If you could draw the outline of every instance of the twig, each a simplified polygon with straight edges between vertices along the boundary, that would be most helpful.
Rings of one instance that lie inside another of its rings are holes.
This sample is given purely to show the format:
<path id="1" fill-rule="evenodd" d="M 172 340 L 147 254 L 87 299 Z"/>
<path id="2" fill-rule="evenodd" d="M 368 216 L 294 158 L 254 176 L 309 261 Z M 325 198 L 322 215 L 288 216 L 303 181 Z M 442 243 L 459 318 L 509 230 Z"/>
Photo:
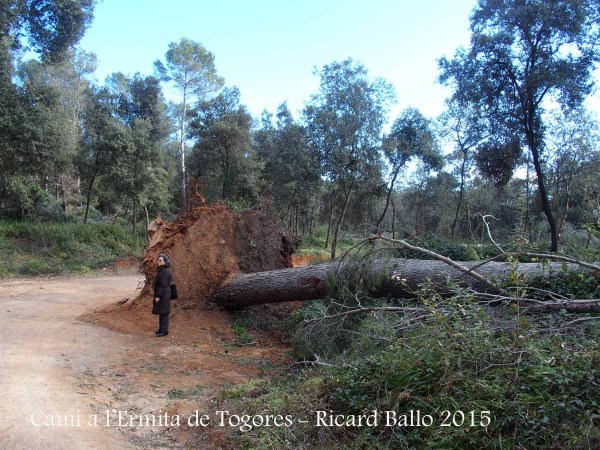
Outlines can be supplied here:
<path id="1" fill-rule="evenodd" d="M 380 239 L 384 241 L 401 245 L 410 250 L 425 254 L 443 262 L 466 274 L 467 274 L 481 282 L 494 291 L 499 292 L 503 291 L 498 286 L 478 273 L 456 262 L 449 258 L 427 249 L 409 244 L 403 240 L 393 239 L 382 236 L 375 236 L 368 239 L 376 240 L 374 239 Z"/>
<path id="2" fill-rule="evenodd" d="M 315 354 L 314 353 L 315 360 L 313 361 L 304 360 L 295 362 L 293 363 L 289 366 L 290 368 L 297 365 L 318 365 L 328 367 L 339 367 L 339 366 L 332 363 L 324 362 L 321 361 L 319 356 Z"/>
<path id="3" fill-rule="evenodd" d="M 576 319 L 572 321 L 564 323 L 560 325 L 559 329 L 562 329 L 567 328 L 579 323 L 592 321 L 599 320 L 600 320 L 600 316 L 595 316 L 591 317 L 588 317 Z"/>
<path id="4" fill-rule="evenodd" d="M 417 322 L 427 318 L 431 316 L 433 314 L 429 313 L 427 313 L 416 317 L 410 318 L 404 321 L 403 326 L 401 326 L 394 325 L 393 329 L 397 331 L 397 332 L 405 329 Z"/>
<path id="5" fill-rule="evenodd" d="M 515 254 L 534 258 L 544 258 L 551 259 L 568 262 L 579 265 L 585 267 L 600 271 L 600 266 L 592 263 L 588 263 L 565 255 L 555 254 L 531 253 L 527 252 L 525 253 L 520 253 Z"/>
<path id="6" fill-rule="evenodd" d="M 495 218 L 494 216 L 489 214 L 487 215 L 483 215 L 478 213 L 477 215 L 481 217 L 484 224 L 486 228 L 488 236 L 494 245 L 503 253 L 505 253 L 505 252 L 497 243 L 493 238 L 493 237 L 490 230 L 489 225 L 486 218 L 490 217 L 493 219 L 498 221 L 499 219 Z"/>
<path id="7" fill-rule="evenodd" d="M 337 318 L 359 313 L 376 311 L 395 312 L 422 311 L 426 311 L 422 308 L 400 307 L 359 307 L 340 313 L 303 321 L 307 324 L 320 321 L 330 319 Z"/>
<path id="8" fill-rule="evenodd" d="M 596 270 L 600 270 L 600 266 L 596 264 L 590 263 L 574 258 L 565 255 L 557 254 L 534 253 L 528 252 L 513 252 L 511 253 L 505 253 L 497 255 L 480 262 L 471 268 L 470 270 L 476 269 L 490 262 L 506 259 L 510 257 L 516 257 L 523 256 L 533 258 L 544 258 L 552 260 L 562 261 L 571 263 Z"/>

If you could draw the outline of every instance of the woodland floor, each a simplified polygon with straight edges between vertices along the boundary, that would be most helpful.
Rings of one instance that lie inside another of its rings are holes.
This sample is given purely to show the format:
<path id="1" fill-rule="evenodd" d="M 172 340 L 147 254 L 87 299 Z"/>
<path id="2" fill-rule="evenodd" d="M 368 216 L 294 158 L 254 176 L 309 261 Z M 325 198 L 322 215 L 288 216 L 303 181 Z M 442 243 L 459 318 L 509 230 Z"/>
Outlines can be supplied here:
<path id="1" fill-rule="evenodd" d="M 216 308 L 197 310 L 176 303 L 172 311 L 169 337 L 155 338 L 158 319 L 149 312 L 122 315 L 119 300 L 136 298 L 144 278 L 130 269 L 127 274 L 113 274 L 85 277 L 19 279 L 0 283 L 0 397 L 3 401 L 0 410 L 0 449 L 29 448 L 33 449 L 92 448 L 227 448 L 225 436 L 237 430 L 218 426 L 213 397 L 224 389 L 260 377 L 268 370 L 287 364 L 287 347 L 276 334 L 252 332 L 252 345 L 238 346 L 229 315 Z M 159 417 L 179 415 L 181 426 L 117 426 L 117 417 L 114 411 L 127 411 L 126 421 L 135 414 Z M 187 418 L 196 410 L 211 417 L 212 427 L 187 427 Z M 98 419 L 98 426 L 87 424 L 95 415 Z M 109 426 L 105 425 L 107 410 L 111 420 Z"/>

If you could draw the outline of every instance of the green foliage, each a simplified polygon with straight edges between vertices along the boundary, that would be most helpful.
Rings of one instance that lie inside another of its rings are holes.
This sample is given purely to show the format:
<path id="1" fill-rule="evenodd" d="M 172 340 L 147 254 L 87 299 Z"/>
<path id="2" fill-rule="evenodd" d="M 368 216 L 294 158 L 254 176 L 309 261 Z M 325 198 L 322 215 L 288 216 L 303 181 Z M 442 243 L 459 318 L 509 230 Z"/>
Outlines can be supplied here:
<path id="1" fill-rule="evenodd" d="M 453 241 L 431 233 L 427 233 L 408 241 L 413 245 L 422 247 L 447 257 L 456 261 L 464 261 L 479 260 L 478 248 L 472 245 Z M 422 253 L 399 248 L 396 253 L 397 257 L 415 259 L 433 259 Z M 499 252 L 496 248 L 494 255 Z"/>
<path id="2" fill-rule="evenodd" d="M 239 345 L 246 345 L 252 342 L 253 340 L 246 327 L 242 325 L 236 325 L 233 327 L 233 331 L 236 336 L 238 346 Z"/>
<path id="3" fill-rule="evenodd" d="M 198 139 L 198 142 L 188 159 L 189 174 L 203 180 L 202 192 L 211 203 L 217 200 L 252 203 L 256 201 L 258 187 L 257 183 L 260 170 L 260 164 L 252 152 L 250 128 L 252 123 L 252 118 L 244 106 L 239 103 L 240 93 L 238 88 L 226 88 L 216 97 L 199 105 L 196 116 L 190 125 L 190 135 Z"/>
<path id="4" fill-rule="evenodd" d="M 599 380 L 600 368 L 598 348 L 594 341 L 599 336 L 596 328 L 592 340 L 582 335 L 574 337 L 532 335 L 516 329 L 493 333 L 492 321 L 485 319 L 474 323 L 460 314 L 456 317 L 442 316 L 410 331 L 401 342 L 362 360 L 350 370 L 340 370 L 335 373 L 337 384 L 331 391 L 330 400 L 334 410 L 358 413 L 364 409 L 408 411 L 415 410 L 438 414 L 442 411 L 491 411 L 492 422 L 489 427 L 406 429 L 405 439 L 415 445 L 426 443 L 433 448 L 441 447 L 466 448 L 476 443 L 478 447 L 501 448 L 518 444 L 538 448 L 562 446 L 571 448 L 595 427 L 589 429 L 600 401 L 600 396 L 595 387 Z"/>
<path id="5" fill-rule="evenodd" d="M 224 79 L 218 76 L 214 62 L 214 55 L 201 44 L 184 37 L 178 43 L 174 42 L 169 44 L 169 48 L 165 55 L 165 63 L 159 60 L 154 61 L 156 75 L 163 81 L 172 82 L 182 95 L 180 104 L 177 108 L 175 114 L 179 130 L 179 156 L 182 162 L 183 170 L 186 156 L 185 150 L 186 146 L 185 141 L 187 137 L 187 127 L 189 119 L 187 112 L 191 104 L 203 100 L 210 94 L 219 90 L 224 85 Z M 186 200 L 186 173 L 182 173 L 182 198 Z"/>
<path id="6" fill-rule="evenodd" d="M 258 414 L 266 408 L 271 414 L 289 414 L 308 422 L 308 426 L 296 423 L 292 428 L 259 429 L 235 437 L 244 443 L 243 448 L 267 448 L 269 441 L 286 440 L 292 447 L 313 447 L 382 448 L 380 443 L 385 442 L 387 448 L 576 448 L 581 445 L 600 445 L 599 414 L 600 350 L 597 341 L 600 336 L 600 327 L 592 325 L 584 332 L 561 334 L 544 332 L 545 321 L 527 320 L 511 314 L 491 315 L 486 309 L 459 295 L 447 302 L 430 304 L 431 315 L 426 321 L 398 332 L 391 326 L 402 318 L 393 314 L 383 323 L 368 315 L 363 316 L 353 337 L 353 348 L 330 356 L 336 368 L 318 368 L 271 380 L 261 388 L 246 389 L 241 396 L 222 396 L 231 411 L 241 407 L 248 414 Z M 315 415 L 318 410 L 347 415 L 370 414 L 374 409 L 380 413 L 379 427 L 348 427 L 319 428 L 315 426 Z M 398 415 L 419 411 L 434 418 L 434 426 L 385 427 L 385 411 L 393 411 Z M 324 312 L 313 302 L 306 305 L 299 314 L 307 319 Z M 309 344 L 312 352 L 320 342 L 318 338 Z"/>
<path id="7" fill-rule="evenodd" d="M 272 200 L 272 206 L 275 212 L 283 222 L 288 224 L 289 229 L 298 234 L 299 216 L 309 217 L 312 212 L 320 183 L 319 172 L 320 168 L 316 156 L 309 146 L 306 128 L 294 120 L 287 104 L 283 103 L 277 109 L 275 126 L 273 125 L 271 115 L 265 112 L 262 119 L 262 128 L 254 132 L 254 140 L 257 153 L 263 164 L 261 180 L 265 194 Z"/>
<path id="8" fill-rule="evenodd" d="M 9 217 L 20 218 L 33 217 L 37 206 L 51 201 L 48 193 L 42 189 L 34 177 L 22 175 L 8 175 L 0 179 L 0 216 Z"/>
<path id="9" fill-rule="evenodd" d="M 144 244 L 144 237 L 142 231 L 135 235 L 125 228 L 117 225 L 89 223 L 41 223 L 6 221 L 0 221 L 0 250 L 6 257 L 0 261 L 0 272 L 3 276 L 14 275 L 28 275 L 74 273 L 84 273 L 100 268 L 116 258 L 141 254 Z"/>
<path id="10" fill-rule="evenodd" d="M 252 343 L 254 340 L 250 332 L 251 329 L 272 330 L 281 327 L 279 321 L 274 321 L 272 317 L 266 316 L 263 311 L 248 310 L 246 311 L 231 312 L 232 328 L 237 340 L 236 345 L 246 345 Z"/>
<path id="11" fill-rule="evenodd" d="M 303 247 L 307 249 L 312 248 L 323 249 L 325 244 L 327 230 L 327 226 L 320 226 L 315 228 L 315 229 L 311 235 L 303 237 L 299 251 L 302 251 Z"/>
<path id="12" fill-rule="evenodd" d="M 328 179 L 335 194 L 329 207 L 330 211 L 338 201 L 339 206 L 333 231 L 331 258 L 335 257 L 339 231 L 344 221 L 351 197 L 359 193 L 375 198 L 381 192 L 381 160 L 379 150 L 381 143 L 381 134 L 387 112 L 390 106 L 395 100 L 395 93 L 391 84 L 383 79 L 370 79 L 366 67 L 349 58 L 341 62 L 334 62 L 323 67 L 319 72 L 321 78 L 319 92 L 313 96 L 304 111 L 308 137 L 310 145 L 314 150 L 321 167 L 320 175 Z"/>
<path id="13" fill-rule="evenodd" d="M 441 82 L 453 87 L 453 100 L 477 109 L 484 118 L 489 135 L 489 142 L 479 145 L 484 152 L 480 154 L 479 167 L 502 183 L 509 177 L 522 145 L 528 146 L 537 175 L 538 192 L 542 209 L 549 225 L 552 251 L 558 251 L 558 226 L 551 207 L 547 186 L 548 180 L 541 163 L 545 142 L 547 115 L 545 110 L 550 103 L 563 111 L 576 109 L 592 91 L 594 66 L 600 57 L 597 45 L 600 13 L 596 0 L 558 0 L 553 2 L 509 0 L 500 2 L 486 1 L 479 2 L 470 17 L 472 36 L 469 50 L 459 49 L 451 60 L 440 58 Z M 505 158 L 499 161 L 497 153 L 503 153 Z"/>
<path id="14" fill-rule="evenodd" d="M 541 289 L 547 292 L 552 292 L 563 297 L 573 299 L 600 298 L 600 275 L 590 271 L 586 272 L 575 273 L 567 272 L 548 277 L 542 277 L 528 281 L 530 282 L 527 284 L 537 289 Z M 542 298 L 541 294 L 535 291 L 525 293 L 528 297 L 537 298 Z"/>

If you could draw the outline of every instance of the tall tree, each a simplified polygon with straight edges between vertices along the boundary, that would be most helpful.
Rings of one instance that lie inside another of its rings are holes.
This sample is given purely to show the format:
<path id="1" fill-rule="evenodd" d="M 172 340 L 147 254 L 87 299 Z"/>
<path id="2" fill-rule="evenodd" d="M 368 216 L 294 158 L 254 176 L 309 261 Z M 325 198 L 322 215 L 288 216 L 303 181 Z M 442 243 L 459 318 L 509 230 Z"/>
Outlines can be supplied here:
<path id="1" fill-rule="evenodd" d="M 218 76 L 214 62 L 214 55 L 198 43 L 183 37 L 178 43 L 171 43 L 165 55 L 166 66 L 159 60 L 155 61 L 155 68 L 157 73 L 163 81 L 172 81 L 181 94 L 181 102 L 178 115 L 179 127 L 179 152 L 181 168 L 181 190 L 184 206 L 186 203 L 186 151 L 185 146 L 189 107 L 197 102 L 205 99 L 208 94 L 218 91 L 224 84 L 224 79 Z"/>
<path id="2" fill-rule="evenodd" d="M 440 170 L 443 165 L 443 158 L 431 125 L 431 121 L 426 118 L 415 108 L 408 108 L 402 112 L 393 124 L 391 132 L 384 140 L 383 151 L 391 169 L 391 180 L 387 195 L 384 209 L 377 223 L 377 229 L 379 233 L 389 205 L 391 196 L 397 177 L 408 162 L 414 159 L 420 159 L 428 170 Z"/>
<path id="3" fill-rule="evenodd" d="M 394 90 L 388 82 L 380 78 L 373 80 L 369 78 L 367 70 L 363 65 L 351 59 L 347 59 L 341 62 L 334 62 L 323 67 L 318 73 L 321 78 L 319 92 L 312 97 L 304 112 L 311 144 L 319 156 L 322 168 L 322 174 L 334 187 L 342 201 L 342 205 L 336 221 L 331 251 L 332 259 L 335 255 L 339 232 L 349 205 L 352 194 L 357 190 L 375 179 L 379 182 L 381 134 L 389 106 L 395 99 Z"/>
<path id="4" fill-rule="evenodd" d="M 465 196 L 467 178 L 471 168 L 473 160 L 473 154 L 475 149 L 487 136 L 485 129 L 485 124 L 477 110 L 467 105 L 461 105 L 451 99 L 446 102 L 447 108 L 445 112 L 441 115 L 439 120 L 444 134 L 447 138 L 454 146 L 454 150 L 449 158 L 451 162 L 458 163 L 456 170 L 456 174 L 459 178 L 459 194 L 451 228 L 451 238 L 454 239 L 458 220 Z"/>
<path id="5" fill-rule="evenodd" d="M 554 210 L 558 217 L 558 235 L 561 236 L 572 208 L 580 208 L 585 203 L 589 203 L 591 195 L 580 195 L 584 193 L 589 194 L 600 189 L 599 182 L 589 184 L 590 174 L 594 172 L 600 159 L 600 129 L 599 124 L 586 110 L 578 110 L 568 114 L 555 114 L 551 118 L 548 136 L 549 163 L 548 167 L 550 187 L 554 201 Z M 597 208 L 587 208 L 591 212 Z"/>
<path id="6" fill-rule="evenodd" d="M 264 115 L 263 127 L 255 133 L 255 144 L 258 154 L 264 162 L 262 177 L 266 191 L 273 200 L 273 205 L 280 217 L 292 232 L 299 233 L 300 217 L 304 216 L 304 222 L 311 213 L 310 209 L 316 194 L 319 183 L 319 168 L 314 154 L 310 149 L 305 128 L 295 121 L 285 101 L 278 108 L 276 114 L 277 119 L 275 127 L 272 125 L 268 116 Z"/>
<path id="7" fill-rule="evenodd" d="M 168 176 L 160 160 L 161 150 L 165 146 L 169 131 L 166 113 L 166 107 L 158 79 L 152 76 L 143 77 L 138 73 L 131 78 L 116 72 L 108 78 L 106 84 L 110 92 L 110 103 L 113 116 L 120 119 L 121 124 L 126 128 L 130 137 L 129 145 L 123 147 L 118 164 L 110 166 L 104 177 L 104 184 L 109 186 L 111 191 L 116 191 L 121 205 L 131 212 L 132 224 L 135 231 L 140 210 L 156 209 L 171 198 L 165 189 Z"/>
<path id="8" fill-rule="evenodd" d="M 524 142 L 530 151 L 537 178 L 540 201 L 550 229 L 551 252 L 558 250 L 558 231 L 547 190 L 544 169 L 544 112 L 548 101 L 553 100 L 565 108 L 571 108 L 581 104 L 592 88 L 592 73 L 599 58 L 598 37 L 598 26 L 600 11 L 597 0 L 480 0 L 471 17 L 471 45 L 469 51 L 459 50 L 451 61 L 444 58 L 439 61 L 442 82 L 453 85 L 455 98 L 463 102 L 475 104 L 515 137 Z"/>
<path id="9" fill-rule="evenodd" d="M 237 87 L 225 89 L 216 97 L 199 105 L 196 115 L 190 126 L 190 133 L 199 140 L 190 156 L 190 168 L 195 176 L 202 178 L 210 199 L 237 200 L 251 194 L 253 186 L 245 181 L 249 181 L 252 163 L 250 132 L 252 120 L 244 105 L 240 105 L 240 93 Z M 218 185 L 218 190 L 214 189 Z"/>
<path id="10" fill-rule="evenodd" d="M 23 185 L 23 180 L 28 177 L 27 183 L 38 185 L 40 180 L 36 178 L 39 167 L 27 165 L 24 161 L 37 158 L 32 153 L 39 155 L 39 150 L 47 149 L 50 141 L 57 142 L 57 128 L 51 124 L 52 115 L 47 113 L 60 101 L 51 90 L 38 84 L 38 92 L 45 91 L 38 99 L 31 96 L 20 87 L 14 85 L 14 54 L 26 42 L 39 56 L 44 63 L 58 63 L 65 59 L 68 50 L 79 41 L 92 19 L 94 0 L 9 0 L 0 2 L 0 170 L 4 176 L 0 178 L 0 208 L 14 201 L 10 197 L 16 185 Z M 24 192 L 23 188 L 16 191 Z"/>
<path id="11" fill-rule="evenodd" d="M 41 122 L 42 116 L 38 115 L 28 128 L 32 129 L 46 130 L 35 140 L 48 147 L 53 141 L 52 136 L 56 136 L 54 147 L 49 149 L 49 155 L 45 157 L 46 177 L 46 190 L 53 186 L 56 199 L 61 201 L 64 212 L 67 212 L 69 204 L 79 202 L 80 193 L 76 174 L 74 170 L 73 161 L 78 151 L 82 134 L 81 117 L 90 83 L 86 78 L 96 69 L 96 56 L 82 51 L 69 50 L 62 61 L 54 63 L 41 63 L 33 59 L 19 65 L 17 72 L 23 98 L 27 102 L 30 113 L 42 111 L 45 103 L 46 117 L 46 126 Z M 47 103 L 50 98 L 54 98 L 53 104 Z"/>

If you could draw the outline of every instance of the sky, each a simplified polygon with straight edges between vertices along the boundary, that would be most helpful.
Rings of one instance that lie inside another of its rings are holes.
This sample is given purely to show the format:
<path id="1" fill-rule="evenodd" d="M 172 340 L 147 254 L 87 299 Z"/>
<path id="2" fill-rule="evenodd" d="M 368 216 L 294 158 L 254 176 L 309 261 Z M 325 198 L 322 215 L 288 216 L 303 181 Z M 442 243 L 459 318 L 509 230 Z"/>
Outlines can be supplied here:
<path id="1" fill-rule="evenodd" d="M 388 125 L 408 106 L 417 108 L 427 117 L 434 118 L 444 110 L 444 99 L 449 96 L 449 91 L 435 82 L 438 75 L 437 60 L 443 56 L 452 57 L 460 46 L 469 47 L 469 16 L 477 0 L 318 0 L 100 0 L 95 9 L 93 22 L 80 43 L 80 47 L 97 55 L 99 63 L 95 76 L 100 83 L 113 72 L 153 74 L 153 63 L 157 58 L 163 60 L 169 44 L 185 37 L 200 43 L 215 56 L 216 69 L 228 85 L 240 88 L 242 102 L 257 119 L 265 109 L 273 113 L 284 100 L 296 118 L 312 94 L 318 92 L 319 78 L 314 72 L 327 64 L 350 57 L 362 63 L 373 77 L 383 77 L 395 86 L 398 101 L 389 114 Z M 600 112 L 600 94 L 598 90 L 588 103 L 590 109 Z M 176 101 L 180 98 L 175 90 L 167 86 L 164 93 L 169 100 Z"/>
<path id="2" fill-rule="evenodd" d="M 215 66 L 227 85 L 240 88 L 242 102 L 255 118 L 265 110 L 272 112 L 285 100 L 296 118 L 309 98 L 318 91 L 319 77 L 313 72 L 327 64 L 350 57 L 362 63 L 373 77 L 383 77 L 395 85 L 398 101 L 390 113 L 390 122 L 406 107 L 415 107 L 428 117 L 435 117 L 443 111 L 443 103 L 448 91 L 436 83 L 438 58 L 452 55 L 459 46 L 469 46 L 468 17 L 477 0 L 305 0 L 299 1 L 245 0 L 100 0 L 95 9 L 94 20 L 80 44 L 81 49 L 97 54 L 99 64 L 95 76 L 100 83 L 113 72 L 152 74 L 154 59 L 163 60 L 169 44 L 185 37 L 200 43 L 215 56 Z M 164 92 L 170 100 L 177 100 L 176 92 L 168 87 Z"/>

